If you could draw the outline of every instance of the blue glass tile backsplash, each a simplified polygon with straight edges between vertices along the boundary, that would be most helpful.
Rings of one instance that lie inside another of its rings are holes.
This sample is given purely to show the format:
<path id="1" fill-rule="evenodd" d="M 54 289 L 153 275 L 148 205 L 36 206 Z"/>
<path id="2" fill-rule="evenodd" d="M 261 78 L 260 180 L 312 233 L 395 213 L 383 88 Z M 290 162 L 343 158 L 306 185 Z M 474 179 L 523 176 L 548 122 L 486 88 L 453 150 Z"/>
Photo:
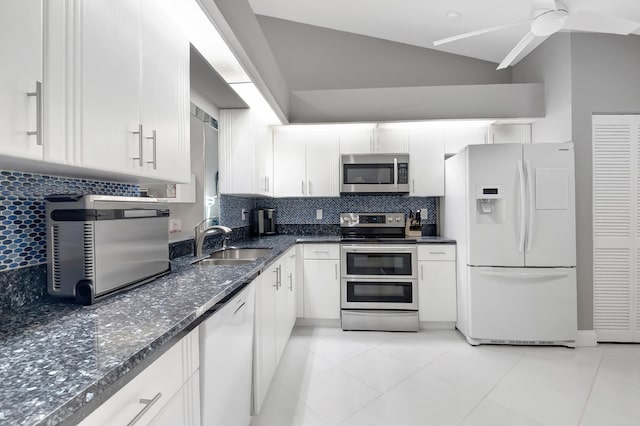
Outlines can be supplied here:
<path id="1" fill-rule="evenodd" d="M 339 214 L 343 212 L 378 212 L 383 213 L 400 212 L 408 214 L 409 210 L 428 209 L 428 215 L 422 214 L 423 223 L 430 224 L 437 224 L 437 197 L 408 197 L 396 195 L 345 195 L 339 198 L 291 198 L 269 199 L 256 199 L 256 206 L 260 208 L 274 208 L 276 212 L 276 223 L 281 224 L 306 224 L 310 225 L 327 224 L 339 224 Z M 323 209 L 323 220 L 316 219 L 316 209 Z"/>
<path id="2" fill-rule="evenodd" d="M 49 194 L 58 193 L 71 193 L 94 194 L 129 196 L 139 196 L 139 186 L 135 184 L 109 182 L 34 174 L 10 171 L 0 171 L 0 270 L 14 269 L 25 266 L 41 264 L 46 262 L 46 241 L 44 197 Z"/>

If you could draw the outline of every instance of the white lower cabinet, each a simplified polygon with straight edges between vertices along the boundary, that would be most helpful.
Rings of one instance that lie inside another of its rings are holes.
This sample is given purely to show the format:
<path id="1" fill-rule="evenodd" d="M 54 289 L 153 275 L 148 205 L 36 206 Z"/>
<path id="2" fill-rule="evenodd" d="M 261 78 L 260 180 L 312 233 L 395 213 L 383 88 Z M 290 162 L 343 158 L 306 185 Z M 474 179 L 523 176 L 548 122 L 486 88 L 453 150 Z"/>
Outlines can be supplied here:
<path id="1" fill-rule="evenodd" d="M 256 289 L 254 347 L 253 384 L 254 406 L 255 414 L 259 412 L 295 322 L 296 309 L 295 302 L 295 246 L 286 252 L 270 266 L 254 281 Z"/>
<path id="2" fill-rule="evenodd" d="M 303 248 L 304 258 L 303 287 L 304 291 L 303 304 L 303 317 L 309 319 L 340 319 L 340 275 L 339 244 L 305 244 Z"/>
<path id="3" fill-rule="evenodd" d="M 457 318 L 456 297 L 456 259 L 455 254 L 456 246 L 447 244 L 427 244 L 418 246 L 418 274 L 419 322 L 448 323 L 453 327 Z"/>
<path id="4" fill-rule="evenodd" d="M 177 424 L 195 426 L 200 424 L 199 404 L 200 400 L 198 381 L 199 356 L 198 347 L 198 330 L 196 329 L 172 347 L 128 383 L 81 422 L 81 426 L 112 424 L 124 425 L 134 423 L 138 425 L 152 424 L 161 425 Z"/>
<path id="5" fill-rule="evenodd" d="M 251 419 L 252 369 L 252 360 L 254 309 L 254 294 L 258 283 L 253 282 L 225 304 L 221 309 L 200 325 L 200 350 L 201 368 L 200 383 L 202 399 L 201 411 L 203 425 L 227 425 L 248 426 Z"/>

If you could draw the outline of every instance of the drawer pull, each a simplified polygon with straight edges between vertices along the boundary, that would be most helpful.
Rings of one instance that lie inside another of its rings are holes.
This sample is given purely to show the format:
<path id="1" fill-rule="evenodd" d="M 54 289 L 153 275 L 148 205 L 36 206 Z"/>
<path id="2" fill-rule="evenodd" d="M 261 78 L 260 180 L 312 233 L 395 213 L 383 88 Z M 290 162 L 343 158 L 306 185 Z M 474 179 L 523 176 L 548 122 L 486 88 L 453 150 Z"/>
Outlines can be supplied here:
<path id="1" fill-rule="evenodd" d="M 159 392 L 151 400 L 142 398 L 138 402 L 145 405 L 143 409 L 126 425 L 131 426 L 135 424 L 161 397 L 163 393 Z"/>
<path id="2" fill-rule="evenodd" d="M 246 305 L 246 301 L 245 303 L 243 303 L 235 309 L 234 314 L 233 312 L 234 317 L 238 312 L 241 309 Z"/>
<path id="3" fill-rule="evenodd" d="M 431 254 L 439 254 L 444 255 L 447 253 L 442 251 L 436 252 L 432 252 L 434 251 L 428 253 Z"/>
<path id="4" fill-rule="evenodd" d="M 314 254 L 329 254 L 329 251 L 313 251 Z"/>

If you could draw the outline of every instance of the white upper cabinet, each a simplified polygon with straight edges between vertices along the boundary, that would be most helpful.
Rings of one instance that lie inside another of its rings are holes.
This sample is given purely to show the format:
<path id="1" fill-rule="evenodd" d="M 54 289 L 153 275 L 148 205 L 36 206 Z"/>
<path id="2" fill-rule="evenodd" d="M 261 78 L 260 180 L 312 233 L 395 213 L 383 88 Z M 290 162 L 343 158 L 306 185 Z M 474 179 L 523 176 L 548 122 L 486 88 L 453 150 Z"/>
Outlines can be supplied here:
<path id="1" fill-rule="evenodd" d="M 273 152 L 271 128 L 259 119 L 257 115 L 250 109 L 224 109 L 220 111 L 219 130 L 219 158 L 221 192 L 225 194 L 260 196 L 273 196 Z"/>
<path id="2" fill-rule="evenodd" d="M 274 129 L 274 197 L 326 197 L 339 196 L 339 137 L 337 132 L 313 131 L 308 131 L 304 129 Z"/>
<path id="3" fill-rule="evenodd" d="M 409 172 L 410 196 L 444 196 L 444 129 L 440 128 L 434 128 L 432 129 L 425 129 L 411 130 L 409 133 Z"/>
<path id="4" fill-rule="evenodd" d="M 369 128 L 355 128 L 351 129 L 341 128 L 337 132 L 339 133 L 340 141 L 340 154 L 347 154 L 391 153 L 408 153 L 409 131 L 405 129 Z"/>
<path id="5" fill-rule="evenodd" d="M 342 129 L 339 131 L 340 145 L 340 154 L 366 154 L 374 152 L 374 137 L 372 128 L 356 128 L 352 129 Z"/>
<path id="6" fill-rule="evenodd" d="M 374 134 L 374 153 L 407 153 L 409 149 L 409 131 L 406 129 L 394 129 L 376 128 Z"/>
<path id="7" fill-rule="evenodd" d="M 488 130 L 486 126 L 463 126 L 459 127 L 448 127 L 444 129 L 445 135 L 445 154 L 455 154 L 468 145 L 483 144 L 487 144 L 487 132 Z"/>
<path id="8" fill-rule="evenodd" d="M 146 175 L 176 181 L 189 182 L 189 164 L 183 160 L 190 158 L 189 118 L 190 102 L 189 79 L 189 41 L 173 24 L 165 14 L 154 6 L 152 1 L 143 1 L 141 42 L 142 46 L 141 79 L 140 121 L 144 126 L 144 163 Z"/>
<path id="9" fill-rule="evenodd" d="M 339 139 L 337 135 L 333 133 L 323 132 L 315 132 L 307 135 L 306 140 L 306 195 L 314 197 L 335 197 L 339 196 L 339 169 L 340 165 L 339 148 Z"/>
<path id="10" fill-rule="evenodd" d="M 43 109 L 38 110 L 38 106 L 42 99 L 35 96 L 37 82 L 42 82 L 42 58 L 43 52 L 42 29 L 42 0 L 3 0 L 0 4 L 0 53 L 3 59 L 0 69 L 0 154 L 41 160 L 43 156 L 42 139 L 42 135 L 27 134 L 38 130 L 38 121 Z"/>
<path id="11" fill-rule="evenodd" d="M 141 13 L 141 1 L 121 0 L 91 0 L 73 3 L 81 13 L 77 24 L 79 37 L 77 50 L 62 52 L 61 58 L 67 57 L 68 64 L 60 63 L 56 59 L 49 69 L 54 72 L 57 66 L 67 66 L 76 58 L 78 66 L 73 90 L 60 94 L 65 97 L 60 100 L 66 106 L 79 133 L 75 139 L 72 132 L 52 135 L 74 142 L 79 164 L 86 167 L 122 173 L 133 174 L 139 173 L 144 165 L 144 133 L 138 134 L 140 122 L 140 83 L 141 77 L 140 60 L 142 52 L 139 33 Z M 73 108 L 76 98 L 79 109 Z"/>
<path id="12" fill-rule="evenodd" d="M 110 174 L 146 177 L 154 180 L 186 184 L 190 179 L 189 134 L 189 42 L 152 0 L 66 0 L 48 4 L 45 10 L 46 33 L 45 62 L 45 138 L 51 144 L 65 147 L 69 164 Z"/>

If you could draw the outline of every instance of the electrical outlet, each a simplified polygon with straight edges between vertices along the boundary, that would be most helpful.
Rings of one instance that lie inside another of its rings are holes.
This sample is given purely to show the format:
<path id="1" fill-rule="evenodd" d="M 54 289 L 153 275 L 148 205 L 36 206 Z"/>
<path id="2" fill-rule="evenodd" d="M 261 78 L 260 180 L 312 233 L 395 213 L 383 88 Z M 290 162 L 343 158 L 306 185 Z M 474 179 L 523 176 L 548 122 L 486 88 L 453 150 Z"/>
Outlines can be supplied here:
<path id="1" fill-rule="evenodd" d="M 178 233 L 182 231 L 182 223 L 180 219 L 170 219 L 169 222 L 169 233 Z"/>
<path id="2" fill-rule="evenodd" d="M 318 220 L 322 220 L 323 218 L 323 209 L 317 209 L 316 212 L 316 219 Z"/>
<path id="3" fill-rule="evenodd" d="M 243 208 L 241 211 L 241 220 L 244 221 L 246 220 L 247 212 L 247 210 Z"/>

